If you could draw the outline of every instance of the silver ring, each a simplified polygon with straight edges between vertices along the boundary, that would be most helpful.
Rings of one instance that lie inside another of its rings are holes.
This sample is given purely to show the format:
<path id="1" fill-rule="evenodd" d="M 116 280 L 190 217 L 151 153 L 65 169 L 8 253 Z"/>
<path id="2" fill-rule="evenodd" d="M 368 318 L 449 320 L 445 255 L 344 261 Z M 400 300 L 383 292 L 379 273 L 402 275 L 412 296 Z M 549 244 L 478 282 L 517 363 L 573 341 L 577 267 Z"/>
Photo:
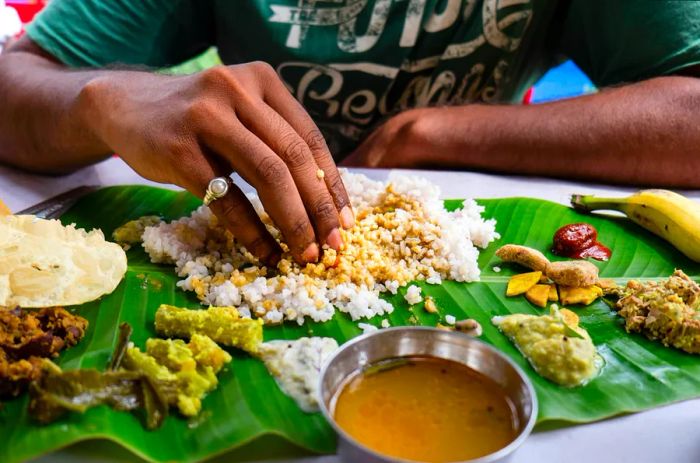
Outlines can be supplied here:
<path id="1" fill-rule="evenodd" d="M 210 181 L 206 190 L 203 202 L 205 206 L 209 206 L 212 202 L 223 197 L 228 193 L 230 185 L 234 182 L 228 177 L 216 177 Z"/>

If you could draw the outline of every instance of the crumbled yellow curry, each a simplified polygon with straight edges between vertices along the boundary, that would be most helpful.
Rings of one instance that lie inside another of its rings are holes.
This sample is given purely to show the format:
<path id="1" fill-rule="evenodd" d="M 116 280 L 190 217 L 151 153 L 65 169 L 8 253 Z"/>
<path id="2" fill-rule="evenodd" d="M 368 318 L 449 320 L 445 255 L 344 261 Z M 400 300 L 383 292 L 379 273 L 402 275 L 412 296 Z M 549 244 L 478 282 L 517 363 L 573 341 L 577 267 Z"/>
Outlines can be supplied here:
<path id="1" fill-rule="evenodd" d="M 196 333 L 206 335 L 216 342 L 222 345 L 239 348 L 250 353 L 256 353 L 263 338 L 263 320 L 259 319 L 242 318 L 235 307 L 218 307 L 212 306 L 205 310 L 191 310 L 163 304 L 158 309 L 156 313 L 155 327 L 159 334 L 169 337 L 191 338 Z"/>
<path id="2" fill-rule="evenodd" d="M 203 396 L 217 387 L 218 383 L 216 375 L 224 366 L 232 360 L 231 356 L 207 336 L 194 334 L 188 344 L 181 340 L 148 339 L 146 343 L 146 353 L 140 351 L 137 347 L 131 346 L 127 350 L 124 359 L 124 368 L 131 370 L 140 371 L 160 384 L 167 384 L 172 385 L 172 390 L 177 391 L 177 403 L 170 405 L 176 405 L 181 414 L 185 416 L 194 416 L 199 413 Z"/>
<path id="3" fill-rule="evenodd" d="M 493 317 L 492 321 L 504 334 L 510 338 L 538 373 L 544 377 L 560 385 L 571 387 L 583 384 L 596 375 L 602 362 L 587 331 L 578 325 L 578 316 L 567 309 L 558 309 L 553 305 L 549 315 L 540 315 L 517 314 Z"/>

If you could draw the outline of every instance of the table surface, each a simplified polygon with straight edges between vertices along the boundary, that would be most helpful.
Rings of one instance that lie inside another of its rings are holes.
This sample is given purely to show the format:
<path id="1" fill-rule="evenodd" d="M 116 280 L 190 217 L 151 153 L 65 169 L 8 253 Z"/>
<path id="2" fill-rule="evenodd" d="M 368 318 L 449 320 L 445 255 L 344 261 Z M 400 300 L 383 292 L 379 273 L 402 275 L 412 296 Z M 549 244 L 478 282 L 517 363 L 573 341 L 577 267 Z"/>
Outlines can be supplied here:
<path id="1" fill-rule="evenodd" d="M 700 462 L 700 398 L 675 404 L 645 412 L 614 418 L 599 422 L 534 433 L 514 456 L 514 463 L 566 462 L 571 463 L 595 462 L 600 463 L 613 462 L 617 463 Z M 441 186 L 444 198 L 493 198 L 515 196 L 535 197 L 567 204 L 571 193 L 589 193 L 619 195 L 630 193 L 634 189 L 528 177 L 504 176 L 479 173 L 446 171 L 405 171 L 426 177 Z M 23 173 L 0 166 L 0 196 L 13 211 L 17 211 L 72 188 L 83 185 L 154 184 L 137 175 L 121 160 L 114 158 L 63 177 L 45 177 Z M 68 449 L 40 459 L 46 463 L 87 461 L 82 454 Z M 338 463 L 337 457 L 330 456 L 294 460 L 295 463 Z M 357 170 L 373 178 L 384 179 L 390 174 L 390 170 Z M 124 457 L 112 458 L 108 455 L 100 455 L 99 461 L 125 461 Z M 700 199 L 700 191 L 682 192 L 696 199 Z M 621 395 L 635 391 L 620 391 Z"/>

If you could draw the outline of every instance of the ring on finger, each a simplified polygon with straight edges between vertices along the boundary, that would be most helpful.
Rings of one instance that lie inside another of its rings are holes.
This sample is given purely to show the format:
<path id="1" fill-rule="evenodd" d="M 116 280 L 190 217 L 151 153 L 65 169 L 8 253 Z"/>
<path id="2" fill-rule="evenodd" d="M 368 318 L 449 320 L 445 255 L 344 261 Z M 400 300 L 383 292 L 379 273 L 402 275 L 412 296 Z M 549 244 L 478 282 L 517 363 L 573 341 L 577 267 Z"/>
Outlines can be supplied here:
<path id="1" fill-rule="evenodd" d="M 203 202 L 205 206 L 209 206 L 212 202 L 225 196 L 228 192 L 233 182 L 230 177 L 225 177 L 217 177 L 211 180 L 208 185 L 204 197 Z"/>

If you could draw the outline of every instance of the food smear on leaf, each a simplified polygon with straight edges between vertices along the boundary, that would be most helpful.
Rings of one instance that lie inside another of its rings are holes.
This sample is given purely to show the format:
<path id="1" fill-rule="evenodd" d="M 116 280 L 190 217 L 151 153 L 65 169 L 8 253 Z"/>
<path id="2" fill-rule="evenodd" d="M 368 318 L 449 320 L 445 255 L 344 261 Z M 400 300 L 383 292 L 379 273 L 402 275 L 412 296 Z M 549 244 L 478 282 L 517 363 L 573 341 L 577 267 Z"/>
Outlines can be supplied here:
<path id="1" fill-rule="evenodd" d="M 578 325 L 578 317 L 572 312 L 552 305 L 549 315 L 516 314 L 493 317 L 492 321 L 516 346 L 530 363 L 537 373 L 555 383 L 567 387 L 574 387 L 584 384 L 597 374 L 602 364 L 602 359 L 599 355 L 587 331 Z"/>
<path id="2" fill-rule="evenodd" d="M 25 390 L 28 384 L 39 379 L 43 372 L 43 359 L 57 357 L 61 351 L 78 343 L 83 337 L 88 325 L 88 321 L 59 307 L 52 307 L 33 311 L 16 308 L 11 310 L 0 308 L 0 398 L 16 396 Z"/>
<path id="3" fill-rule="evenodd" d="M 591 258 L 602 261 L 608 261 L 611 255 L 611 250 L 597 240 L 598 236 L 598 232 L 592 225 L 585 223 L 574 223 L 563 226 L 554 233 L 552 252 L 559 256 L 577 259 Z"/>
<path id="4" fill-rule="evenodd" d="M 666 281 L 658 282 L 641 282 L 634 280 L 629 281 L 615 307 L 620 315 L 625 319 L 625 327 L 628 332 L 642 333 L 650 339 L 660 341 L 666 346 L 671 346 L 692 354 L 700 354 L 700 285 L 691 280 L 682 270 L 678 269 Z"/>
<path id="5" fill-rule="evenodd" d="M 48 360 L 44 360 L 43 367 L 44 371 L 40 379 L 30 384 L 30 398 L 28 411 L 33 420 L 41 424 L 49 424 L 59 419 L 68 413 L 83 413 L 93 407 L 104 404 L 121 411 L 129 411 L 145 409 L 147 428 L 152 429 L 158 428 L 167 414 L 168 405 L 161 394 L 156 392 L 160 384 L 151 382 L 141 373 L 124 370 L 119 370 L 102 372 L 94 369 L 63 370 Z"/>
<path id="6" fill-rule="evenodd" d="M 241 317 L 236 307 L 216 307 L 212 306 L 205 310 L 201 309 L 186 309 L 164 304 L 157 309 L 155 320 L 155 328 L 158 333 L 167 337 L 191 338 L 194 334 L 202 334 L 207 336 L 217 343 L 227 346 L 238 348 L 250 353 L 255 353 L 263 338 L 263 320 Z"/>
<path id="7" fill-rule="evenodd" d="M 513 406 L 504 390 L 493 380 L 460 363 L 431 357 L 410 357 L 386 361 L 372 366 L 352 378 L 339 393 L 332 413 L 338 425 L 353 438 L 368 448 L 387 456 L 422 462 L 448 462 L 468 460 L 492 453 L 508 445 L 516 436 L 516 419 L 513 413 Z"/>
<path id="8" fill-rule="evenodd" d="M 267 342 L 260 345 L 258 354 L 283 392 L 295 400 L 301 409 L 308 413 L 319 411 L 318 396 L 318 389 L 321 368 L 330 355 L 339 347 L 336 339 L 325 337 L 303 337 L 296 340 L 276 340 Z"/>
<path id="9" fill-rule="evenodd" d="M 144 230 L 148 227 L 157 225 L 163 220 L 157 216 L 144 216 L 137 219 L 127 222 L 113 231 L 112 238 L 117 244 L 121 245 L 124 250 L 128 250 L 133 245 L 141 243 Z"/>

